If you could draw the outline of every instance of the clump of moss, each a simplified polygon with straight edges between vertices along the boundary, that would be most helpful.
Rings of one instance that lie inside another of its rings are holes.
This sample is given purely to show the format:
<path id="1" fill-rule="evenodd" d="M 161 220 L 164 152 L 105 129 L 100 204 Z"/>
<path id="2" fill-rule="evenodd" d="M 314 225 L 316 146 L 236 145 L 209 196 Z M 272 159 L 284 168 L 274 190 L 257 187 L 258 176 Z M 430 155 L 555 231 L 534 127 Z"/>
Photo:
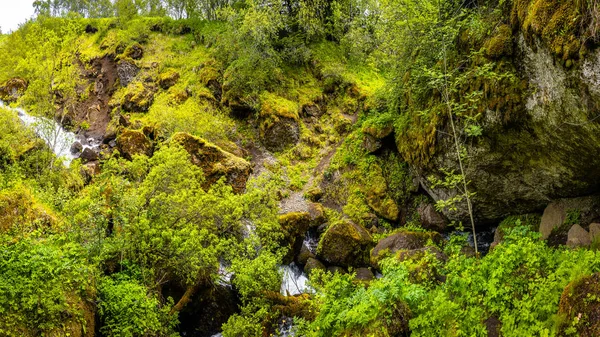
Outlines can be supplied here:
<path id="1" fill-rule="evenodd" d="M 561 296 L 558 313 L 562 320 L 560 327 L 561 335 L 575 335 L 585 337 L 600 336 L 600 274 L 597 273 L 592 275 L 583 277 L 570 283 L 564 290 Z"/>
<path id="2" fill-rule="evenodd" d="M 503 24 L 498 27 L 493 35 L 485 42 L 484 47 L 486 51 L 486 56 L 493 59 L 498 59 L 504 56 L 508 56 L 512 55 L 513 51 L 513 47 L 512 30 L 510 26 Z"/>
<path id="3" fill-rule="evenodd" d="M 0 233 L 15 232 L 22 233 L 31 232 L 32 229 L 51 228 L 58 223 L 58 219 L 54 212 L 49 208 L 36 200 L 29 189 L 23 186 L 19 185 L 11 189 L 3 191 L 0 195 Z"/>

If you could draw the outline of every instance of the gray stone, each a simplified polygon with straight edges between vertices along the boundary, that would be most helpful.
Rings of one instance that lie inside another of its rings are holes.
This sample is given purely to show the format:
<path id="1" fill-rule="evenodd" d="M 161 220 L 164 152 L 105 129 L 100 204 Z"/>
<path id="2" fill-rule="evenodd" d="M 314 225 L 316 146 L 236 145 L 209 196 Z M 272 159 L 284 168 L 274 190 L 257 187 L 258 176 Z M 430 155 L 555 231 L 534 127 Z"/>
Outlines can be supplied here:
<path id="1" fill-rule="evenodd" d="M 357 269 L 356 270 L 356 274 L 355 278 L 356 280 L 365 281 L 370 281 L 374 279 L 375 277 L 371 270 L 368 268 L 359 268 Z"/>
<path id="2" fill-rule="evenodd" d="M 590 234 L 578 224 L 574 224 L 568 232 L 567 246 L 574 248 L 575 247 L 588 247 L 591 243 Z"/>
<path id="3" fill-rule="evenodd" d="M 119 78 L 121 86 L 125 87 L 130 84 L 139 72 L 139 68 L 134 64 L 130 62 L 126 61 L 120 61 L 117 65 L 117 74 Z"/>
<path id="4" fill-rule="evenodd" d="M 82 144 L 80 142 L 76 142 L 72 144 L 70 148 L 70 152 L 72 155 L 76 155 L 82 152 L 83 148 Z"/>
<path id="5" fill-rule="evenodd" d="M 97 153 L 93 150 L 90 148 L 85 148 L 81 154 L 80 157 L 82 163 L 86 163 L 98 160 L 98 153 Z"/>

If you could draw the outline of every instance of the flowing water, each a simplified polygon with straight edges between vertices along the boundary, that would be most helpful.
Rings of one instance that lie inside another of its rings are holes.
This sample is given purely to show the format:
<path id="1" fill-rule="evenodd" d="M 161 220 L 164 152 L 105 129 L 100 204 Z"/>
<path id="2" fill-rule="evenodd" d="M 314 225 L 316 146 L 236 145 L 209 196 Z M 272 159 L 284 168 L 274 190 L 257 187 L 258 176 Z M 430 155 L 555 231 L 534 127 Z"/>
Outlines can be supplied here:
<path id="1" fill-rule="evenodd" d="M 101 141 L 92 138 L 86 139 L 82 136 L 77 135 L 64 129 L 60 124 L 53 120 L 43 117 L 30 116 L 23 108 L 14 108 L 7 106 L 4 102 L 0 101 L 0 107 L 14 111 L 18 114 L 18 116 L 25 126 L 30 128 L 34 131 L 36 135 L 42 139 L 58 158 L 64 159 L 64 164 L 68 167 L 71 161 L 79 157 L 81 152 L 75 154 L 71 153 L 71 146 L 76 142 L 81 142 L 83 150 L 87 148 L 97 151 L 101 144 Z"/>

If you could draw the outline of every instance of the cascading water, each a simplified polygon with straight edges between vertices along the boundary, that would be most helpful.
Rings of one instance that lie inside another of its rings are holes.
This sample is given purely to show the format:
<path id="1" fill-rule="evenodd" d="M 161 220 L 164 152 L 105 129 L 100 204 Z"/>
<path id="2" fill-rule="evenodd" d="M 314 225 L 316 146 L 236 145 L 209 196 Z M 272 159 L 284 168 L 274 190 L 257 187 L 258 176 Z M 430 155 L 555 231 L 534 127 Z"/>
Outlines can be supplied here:
<path id="1" fill-rule="evenodd" d="M 308 292 L 310 288 L 307 283 L 308 283 L 308 279 L 301 269 L 294 263 L 290 263 L 292 264 L 280 267 L 283 274 L 283 278 L 281 288 L 281 294 L 286 296 L 289 295 L 297 295 Z"/>
<path id="2" fill-rule="evenodd" d="M 89 148 L 95 151 L 100 147 L 101 141 L 92 138 L 86 139 L 82 136 L 79 136 L 72 132 L 66 131 L 60 124 L 53 120 L 47 118 L 31 116 L 26 111 L 21 108 L 13 108 L 0 101 L 0 107 L 17 112 L 18 116 L 25 126 L 32 128 L 36 135 L 42 139 L 58 158 L 64 159 L 63 163 L 68 167 L 72 160 L 79 157 L 83 150 Z M 82 146 L 81 150 L 74 154 L 71 151 L 71 147 L 75 142 L 80 142 Z"/>

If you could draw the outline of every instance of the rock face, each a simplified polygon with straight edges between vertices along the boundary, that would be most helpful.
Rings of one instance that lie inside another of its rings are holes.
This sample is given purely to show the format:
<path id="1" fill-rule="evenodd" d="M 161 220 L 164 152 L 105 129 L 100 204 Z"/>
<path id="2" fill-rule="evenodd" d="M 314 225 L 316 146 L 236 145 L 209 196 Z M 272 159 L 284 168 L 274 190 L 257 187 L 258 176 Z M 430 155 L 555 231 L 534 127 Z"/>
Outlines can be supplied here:
<path id="1" fill-rule="evenodd" d="M 12 102 L 19 98 L 23 94 L 27 88 L 28 84 L 26 80 L 22 78 L 12 78 L 6 82 L 4 86 L 0 86 L 0 100 L 7 102 Z"/>
<path id="2" fill-rule="evenodd" d="M 121 132 L 117 138 L 117 147 L 121 154 L 127 159 L 131 160 L 135 154 L 143 154 L 147 156 L 151 156 L 153 152 L 153 144 L 142 132 L 134 130 L 126 130 Z"/>
<path id="3" fill-rule="evenodd" d="M 125 87 L 129 85 L 137 75 L 139 72 L 139 68 L 133 63 L 128 61 L 122 60 L 117 65 L 117 72 L 118 76 L 121 86 Z"/>
<path id="4" fill-rule="evenodd" d="M 584 277 L 569 284 L 564 290 L 559 303 L 559 315 L 563 316 L 564 320 L 561 329 L 561 333 L 571 326 L 575 328 L 577 336 L 586 337 L 600 336 L 600 302 L 596 298 L 600 292 L 600 274 L 597 273 L 590 276 Z"/>
<path id="5" fill-rule="evenodd" d="M 177 133 L 172 137 L 171 141 L 179 144 L 190 154 L 192 163 L 202 168 L 204 175 L 206 179 L 203 187 L 208 188 L 222 177 L 225 177 L 225 182 L 233 187 L 234 192 L 239 193 L 243 192 L 246 186 L 246 182 L 252 170 L 251 164 L 245 160 L 221 149 L 221 148 L 202 139 L 186 133 Z"/>
<path id="6" fill-rule="evenodd" d="M 330 264 L 344 267 L 353 266 L 366 266 L 368 263 L 368 257 L 369 251 L 373 244 L 371 235 L 361 226 L 347 220 L 344 220 L 331 225 L 324 234 L 317 249 L 317 256 L 322 260 Z"/>
<path id="7" fill-rule="evenodd" d="M 476 193 L 473 201 L 475 214 L 478 220 L 497 220 L 512 214 L 522 214 L 540 211 L 550 200 L 591 194 L 600 190 L 600 124 L 597 119 L 600 100 L 600 50 L 592 51 L 581 63 L 581 67 L 567 68 L 554 58 L 547 46 L 535 39 L 526 40 L 521 36 L 513 36 L 517 47 L 511 61 L 519 71 L 520 81 L 529 88 L 522 91 L 522 99 L 508 101 L 516 107 L 486 111 L 482 122 L 483 136 L 474 138 L 469 144 L 466 174 L 471 183 L 471 191 Z M 437 133 L 435 152 L 430 163 L 421 168 L 420 181 L 423 188 L 436 200 L 445 200 L 457 193 L 433 186 L 426 178 L 431 175 L 443 176 L 436 168 L 443 168 L 458 171 L 456 156 L 452 151 L 452 139 Z M 467 219 L 465 211 L 455 213 L 445 212 L 452 219 Z"/>

